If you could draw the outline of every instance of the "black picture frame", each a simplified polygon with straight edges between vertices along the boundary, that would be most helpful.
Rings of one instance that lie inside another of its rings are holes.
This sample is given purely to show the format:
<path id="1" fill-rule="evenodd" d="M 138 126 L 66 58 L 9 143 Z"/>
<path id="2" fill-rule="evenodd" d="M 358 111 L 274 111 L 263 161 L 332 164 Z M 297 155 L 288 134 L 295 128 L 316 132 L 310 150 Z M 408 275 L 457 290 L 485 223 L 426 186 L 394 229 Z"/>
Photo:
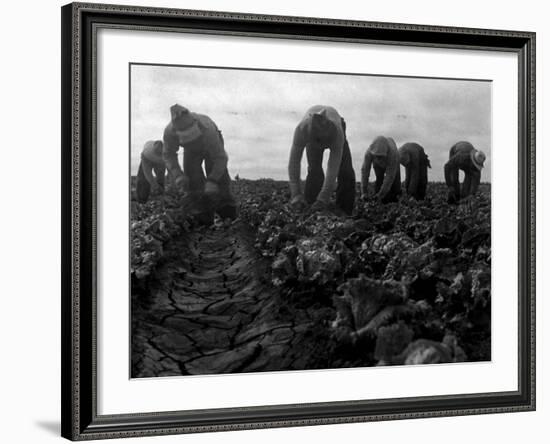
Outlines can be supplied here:
<path id="1" fill-rule="evenodd" d="M 73 3 L 62 7 L 62 79 L 62 331 L 62 436 L 72 440 L 111 438 L 261 428 L 522 411 L 535 410 L 535 33 L 497 30 L 459 28 L 316 18 L 274 16 L 95 4 Z M 141 414 L 98 415 L 95 364 L 96 342 L 96 173 L 96 99 L 94 72 L 96 31 L 100 27 L 108 27 L 269 37 L 469 49 L 515 52 L 518 58 L 519 74 L 519 131 L 518 148 L 519 170 L 519 225 L 518 390 L 506 392 L 339 402 L 145 413 Z"/>

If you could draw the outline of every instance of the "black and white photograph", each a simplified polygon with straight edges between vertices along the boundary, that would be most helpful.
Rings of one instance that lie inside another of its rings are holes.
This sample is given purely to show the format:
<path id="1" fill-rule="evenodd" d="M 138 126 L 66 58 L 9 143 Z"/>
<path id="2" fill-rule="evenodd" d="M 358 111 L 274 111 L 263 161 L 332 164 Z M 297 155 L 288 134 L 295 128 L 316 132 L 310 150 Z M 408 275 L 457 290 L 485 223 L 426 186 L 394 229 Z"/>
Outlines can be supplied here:
<path id="1" fill-rule="evenodd" d="M 130 182 L 131 378 L 433 364 L 491 361 L 491 220 L 492 86 L 489 80 L 245 69 L 132 63 L 129 70 L 130 82 Z"/>
<path id="2" fill-rule="evenodd" d="M 4 150 L 2 244 L 2 443 L 49 444 L 82 441 L 157 444 L 326 444 L 364 442 L 421 444 L 544 443 L 550 421 L 550 386 L 540 379 L 548 370 L 550 263 L 550 236 L 543 233 L 550 220 L 548 158 L 550 90 L 543 84 L 550 61 L 550 9 L 535 0 L 508 2 L 465 0 L 453 5 L 432 0 L 301 2 L 293 0 L 118 0 L 113 4 L 100 1 L 34 0 L 5 3 L 3 27 L 2 114 Z"/>

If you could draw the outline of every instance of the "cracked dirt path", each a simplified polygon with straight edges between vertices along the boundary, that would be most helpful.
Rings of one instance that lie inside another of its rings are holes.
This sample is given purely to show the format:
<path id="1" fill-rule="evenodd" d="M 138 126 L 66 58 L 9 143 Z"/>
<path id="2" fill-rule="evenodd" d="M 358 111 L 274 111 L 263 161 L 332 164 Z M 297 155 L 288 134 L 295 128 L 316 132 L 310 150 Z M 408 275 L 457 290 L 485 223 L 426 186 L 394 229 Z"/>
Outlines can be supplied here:
<path id="1" fill-rule="evenodd" d="M 284 294 L 270 283 L 270 262 L 259 256 L 253 246 L 253 234 L 245 224 L 237 222 L 229 227 L 203 228 L 191 233 L 186 233 L 179 239 L 166 246 L 164 263 L 159 266 L 153 279 L 132 294 L 132 377 L 146 377 L 195 374 L 209 374 L 302 369 L 309 368 L 326 368 L 329 358 L 326 334 L 329 315 L 324 307 L 314 301 Z"/>

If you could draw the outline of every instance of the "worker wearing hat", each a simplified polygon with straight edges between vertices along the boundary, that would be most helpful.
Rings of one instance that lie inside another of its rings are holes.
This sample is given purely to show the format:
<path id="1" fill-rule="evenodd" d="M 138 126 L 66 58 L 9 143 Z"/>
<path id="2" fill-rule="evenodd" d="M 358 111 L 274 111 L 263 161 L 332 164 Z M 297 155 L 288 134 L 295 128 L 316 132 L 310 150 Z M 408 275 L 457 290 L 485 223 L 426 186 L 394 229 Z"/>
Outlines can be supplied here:
<path id="1" fill-rule="evenodd" d="M 457 143 L 450 149 L 449 160 L 444 166 L 445 180 L 449 190 L 448 199 L 448 203 L 455 203 L 462 198 L 475 194 L 479 186 L 483 165 L 486 158 L 485 154 L 480 150 L 475 149 L 471 143 L 463 141 Z M 463 170 L 465 174 L 463 183 L 461 187 L 459 181 L 459 170 Z"/>
<path id="2" fill-rule="evenodd" d="M 157 194 L 163 191 L 165 182 L 166 168 L 163 156 L 163 142 L 159 140 L 150 140 L 145 143 L 141 154 L 141 158 L 136 181 L 136 190 L 137 200 L 142 203 L 147 201 L 151 193 Z"/>
<path id="3" fill-rule="evenodd" d="M 338 208 L 347 214 L 352 214 L 355 198 L 355 174 L 353 169 L 350 150 L 346 135 L 346 126 L 344 120 L 332 106 L 316 105 L 307 110 L 304 116 L 295 128 L 288 166 L 289 181 L 292 207 L 297 208 L 304 207 L 306 203 L 312 205 L 312 210 L 321 210 L 326 209 L 335 190 L 335 203 Z M 301 188 L 300 169 L 304 148 L 307 156 L 308 170 L 303 193 Z M 324 150 L 328 148 L 330 152 L 325 176 L 322 165 Z"/>
<path id="4" fill-rule="evenodd" d="M 400 159 L 397 147 L 393 139 L 389 137 L 378 136 L 372 143 L 366 151 L 362 168 L 362 177 L 361 181 L 362 197 L 367 199 L 368 195 L 368 188 L 371 166 L 374 168 L 376 178 L 375 185 L 375 198 L 382 203 L 396 202 L 401 192 Z"/>
<path id="5" fill-rule="evenodd" d="M 230 192 L 230 178 L 227 167 L 228 157 L 224 147 L 224 141 L 221 133 L 213 121 L 208 116 L 192 112 L 177 103 L 170 107 L 171 119 L 164 132 L 164 140 L 163 156 L 168 170 L 176 185 L 181 188 L 188 186 L 187 191 L 195 195 L 199 195 L 204 203 L 205 201 L 214 202 L 215 211 L 222 217 L 236 218 L 236 201 Z M 183 172 L 178 162 L 177 154 L 180 146 L 183 147 Z M 204 171 L 202 165 L 204 161 Z"/>

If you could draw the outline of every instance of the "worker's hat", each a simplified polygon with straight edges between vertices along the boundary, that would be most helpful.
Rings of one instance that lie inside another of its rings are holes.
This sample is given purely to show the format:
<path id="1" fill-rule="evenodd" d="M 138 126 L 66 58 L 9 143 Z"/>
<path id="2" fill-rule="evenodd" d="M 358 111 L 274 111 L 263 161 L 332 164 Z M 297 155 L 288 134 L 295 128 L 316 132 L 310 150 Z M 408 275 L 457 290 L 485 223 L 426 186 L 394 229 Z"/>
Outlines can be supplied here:
<path id="1" fill-rule="evenodd" d="M 475 167 L 479 170 L 483 169 L 485 159 L 486 161 L 486 155 L 480 150 L 475 150 L 475 149 L 471 151 L 471 159 Z"/>

